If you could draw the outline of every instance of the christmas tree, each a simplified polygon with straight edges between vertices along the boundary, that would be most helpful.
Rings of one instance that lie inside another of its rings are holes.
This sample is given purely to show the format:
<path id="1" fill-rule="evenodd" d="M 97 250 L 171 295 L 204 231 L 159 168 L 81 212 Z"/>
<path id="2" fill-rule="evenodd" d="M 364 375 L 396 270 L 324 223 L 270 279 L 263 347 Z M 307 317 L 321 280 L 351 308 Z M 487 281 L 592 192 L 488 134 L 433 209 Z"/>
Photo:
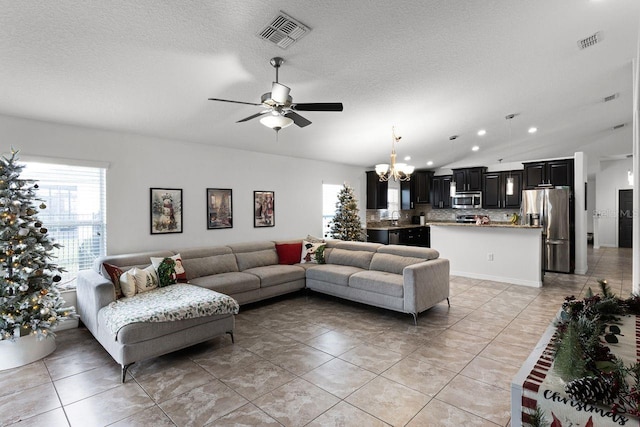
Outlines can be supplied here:
<path id="1" fill-rule="evenodd" d="M 336 204 L 336 212 L 333 220 L 331 224 L 331 235 L 333 238 L 347 241 L 365 241 L 365 234 L 362 228 L 360 218 L 358 212 L 357 201 L 354 194 L 353 189 L 345 183 L 338 195 L 338 200 Z"/>
<path id="2" fill-rule="evenodd" d="M 36 216 L 38 212 L 36 205 L 39 201 L 38 209 L 45 209 L 46 205 L 36 198 L 35 190 L 39 187 L 33 180 L 19 179 L 20 174 L 24 166 L 17 164 L 17 152 L 12 150 L 10 158 L 0 157 L 0 340 L 13 340 L 17 336 L 32 334 L 41 339 L 53 334 L 51 328 L 63 320 L 76 315 L 71 312 L 66 312 L 61 307 L 64 302 L 55 284 L 61 280 L 60 274 L 63 270 L 53 263 L 52 251 L 60 246 L 48 238 L 46 229 Z"/>

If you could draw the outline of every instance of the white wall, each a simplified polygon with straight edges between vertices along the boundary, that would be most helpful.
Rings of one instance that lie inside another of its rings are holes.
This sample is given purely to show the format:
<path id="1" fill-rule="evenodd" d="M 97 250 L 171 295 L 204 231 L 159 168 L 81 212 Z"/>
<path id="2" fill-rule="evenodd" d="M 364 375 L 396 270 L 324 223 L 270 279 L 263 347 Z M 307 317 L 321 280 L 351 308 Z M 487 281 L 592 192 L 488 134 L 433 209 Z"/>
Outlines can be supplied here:
<path id="1" fill-rule="evenodd" d="M 596 207 L 596 182 L 595 177 L 591 177 L 593 178 L 588 178 L 587 201 L 587 232 L 592 233 L 594 232 L 594 222 L 593 215 L 595 211 Z"/>
<path id="2" fill-rule="evenodd" d="M 575 274 L 586 274 L 588 269 L 587 258 L 587 218 L 588 214 L 585 203 L 587 195 L 585 191 L 585 185 L 587 182 L 587 166 L 588 162 L 587 155 L 583 152 L 576 152 L 574 155 L 574 187 L 575 231 Z"/>
<path id="3" fill-rule="evenodd" d="M 361 217 L 364 224 L 366 201 L 366 180 L 363 168 L 330 163 L 263 154 L 178 141 L 29 120 L 0 115 L 0 152 L 7 153 L 12 146 L 24 157 L 39 156 L 108 162 L 107 181 L 107 251 L 111 254 L 160 249 L 177 249 L 190 246 L 219 245 L 238 242 L 300 238 L 308 234 L 322 235 L 322 184 L 350 183 L 358 197 Z M 183 234 L 150 235 L 149 191 L 150 187 L 183 188 Z M 232 188 L 233 229 L 206 230 L 206 188 Z M 253 194 L 255 190 L 275 191 L 275 227 L 253 228 Z M 265 128 L 265 143 L 274 143 L 269 130 Z"/>
<path id="4" fill-rule="evenodd" d="M 600 169 L 596 176 L 596 217 L 594 220 L 594 232 L 597 233 L 596 245 L 594 247 L 618 247 L 618 198 L 619 190 L 624 189 L 632 189 L 627 180 L 627 170 L 633 169 L 632 164 L 632 159 L 604 161 L 600 161 Z"/>

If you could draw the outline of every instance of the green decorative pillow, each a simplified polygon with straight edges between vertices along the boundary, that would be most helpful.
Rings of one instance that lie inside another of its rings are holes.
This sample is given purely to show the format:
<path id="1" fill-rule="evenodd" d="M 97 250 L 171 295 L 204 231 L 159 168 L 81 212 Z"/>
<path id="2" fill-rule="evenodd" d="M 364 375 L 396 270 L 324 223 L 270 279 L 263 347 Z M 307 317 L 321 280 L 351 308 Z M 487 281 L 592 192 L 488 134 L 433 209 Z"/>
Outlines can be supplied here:
<path id="1" fill-rule="evenodd" d="M 159 286 L 162 287 L 179 282 L 188 283 L 187 275 L 182 262 L 181 255 L 177 254 L 170 257 L 163 258 L 157 257 L 151 257 L 150 259 L 153 266 L 156 270 L 159 282 Z M 160 267 L 164 262 L 171 264 L 164 267 L 161 273 Z"/>
<path id="2" fill-rule="evenodd" d="M 171 258 L 168 257 L 163 259 L 157 267 L 157 272 L 159 287 L 163 287 L 177 283 L 177 278 L 175 268 L 177 263 Z"/>

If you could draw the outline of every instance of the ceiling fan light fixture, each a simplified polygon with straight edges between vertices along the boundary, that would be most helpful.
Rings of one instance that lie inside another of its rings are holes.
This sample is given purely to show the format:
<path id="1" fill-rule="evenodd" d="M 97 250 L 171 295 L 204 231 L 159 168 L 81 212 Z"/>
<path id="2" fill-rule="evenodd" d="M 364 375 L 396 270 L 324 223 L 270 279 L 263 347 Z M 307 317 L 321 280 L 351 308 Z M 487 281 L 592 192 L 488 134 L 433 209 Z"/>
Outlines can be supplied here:
<path id="1" fill-rule="evenodd" d="M 278 131 L 287 127 L 294 123 L 294 122 L 291 118 L 287 117 L 277 114 L 278 115 L 267 115 L 260 119 L 261 124 L 274 130 Z"/>

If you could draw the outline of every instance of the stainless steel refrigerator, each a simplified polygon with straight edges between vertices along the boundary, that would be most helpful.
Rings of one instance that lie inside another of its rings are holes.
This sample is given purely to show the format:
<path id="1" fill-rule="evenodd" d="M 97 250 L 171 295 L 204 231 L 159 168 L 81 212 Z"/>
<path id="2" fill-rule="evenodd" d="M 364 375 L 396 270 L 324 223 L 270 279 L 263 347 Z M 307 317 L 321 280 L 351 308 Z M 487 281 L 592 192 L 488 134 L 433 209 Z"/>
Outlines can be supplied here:
<path id="1" fill-rule="evenodd" d="M 570 207 L 571 201 L 571 190 L 567 188 L 545 188 L 545 189 L 523 190 L 523 214 L 526 221 L 530 221 L 530 226 L 537 220 L 542 228 L 542 243 L 543 271 L 571 273 L 571 246 L 572 242 L 571 235 Z"/>

